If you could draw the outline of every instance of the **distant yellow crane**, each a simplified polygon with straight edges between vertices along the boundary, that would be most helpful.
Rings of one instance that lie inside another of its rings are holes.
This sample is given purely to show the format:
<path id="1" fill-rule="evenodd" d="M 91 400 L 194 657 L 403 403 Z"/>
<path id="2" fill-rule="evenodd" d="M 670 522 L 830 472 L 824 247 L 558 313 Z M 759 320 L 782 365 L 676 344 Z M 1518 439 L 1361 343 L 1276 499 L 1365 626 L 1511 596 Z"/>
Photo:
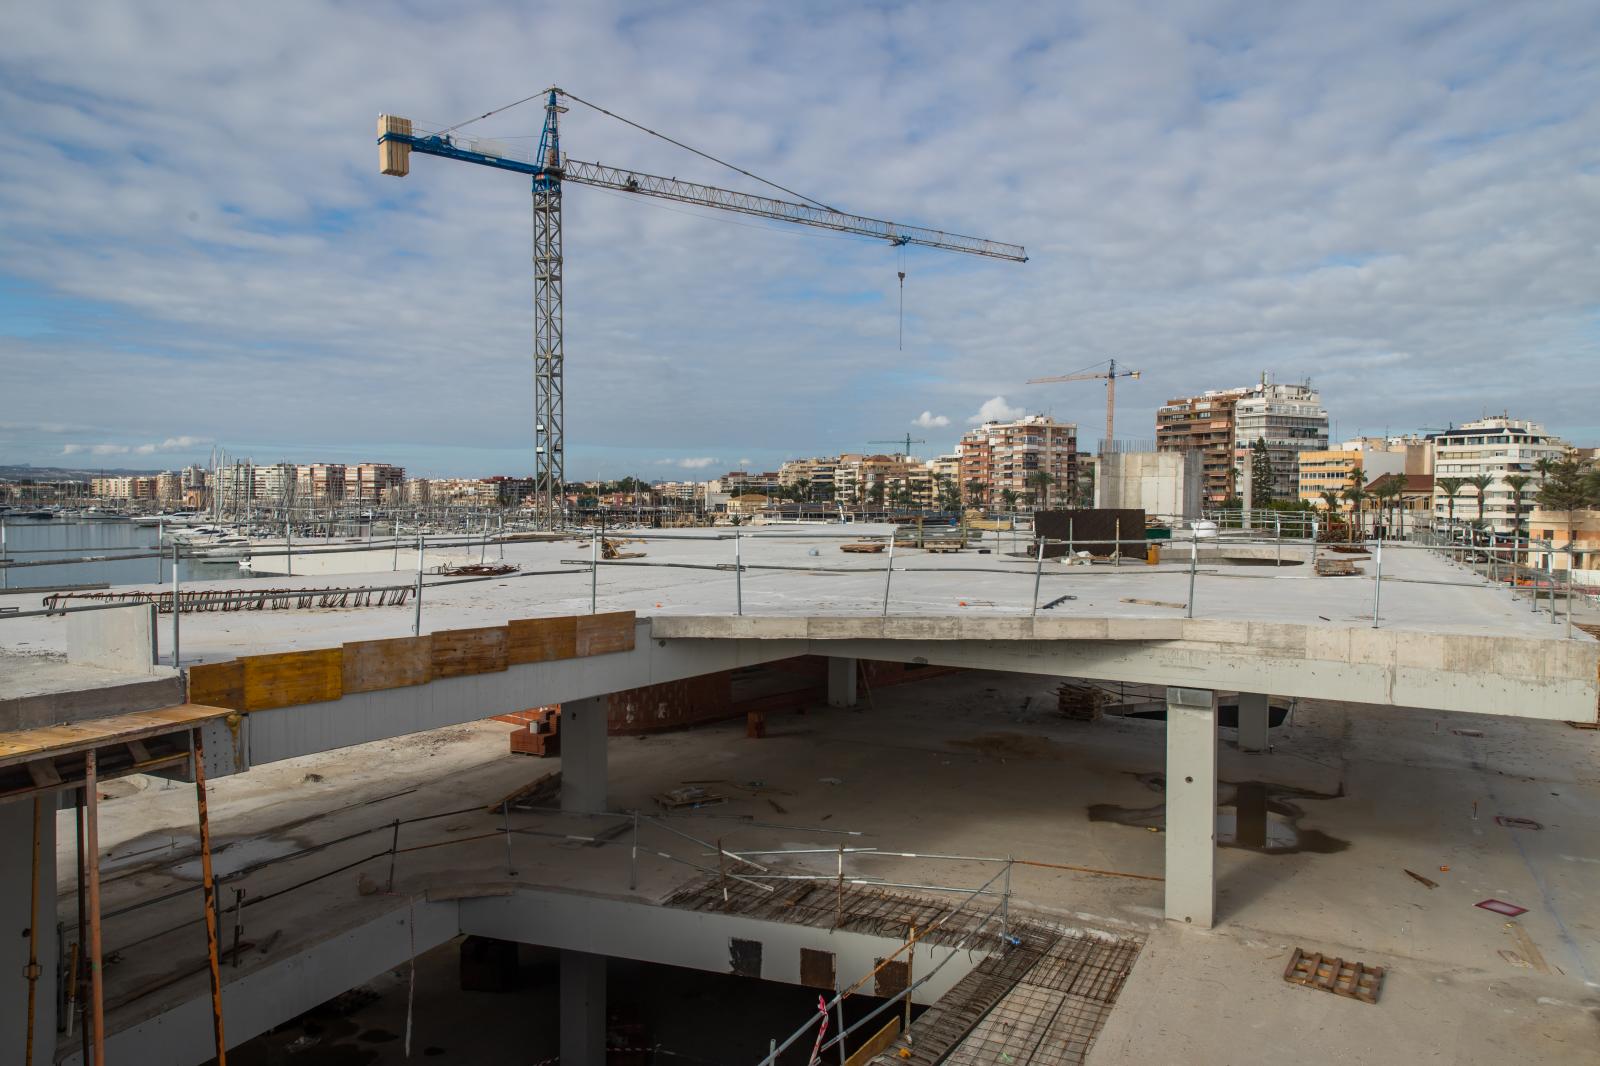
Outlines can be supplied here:
<path id="1" fill-rule="evenodd" d="M 1029 379 L 1028 384 L 1054 383 L 1087 380 L 1103 380 L 1106 385 L 1106 416 L 1105 441 L 1115 441 L 1114 432 L 1115 383 L 1117 378 L 1122 377 L 1137 379 L 1141 376 L 1141 370 L 1118 370 L 1115 360 L 1111 358 L 1108 362 L 1108 369 L 1104 371 L 1081 372 L 1070 374 Z"/>

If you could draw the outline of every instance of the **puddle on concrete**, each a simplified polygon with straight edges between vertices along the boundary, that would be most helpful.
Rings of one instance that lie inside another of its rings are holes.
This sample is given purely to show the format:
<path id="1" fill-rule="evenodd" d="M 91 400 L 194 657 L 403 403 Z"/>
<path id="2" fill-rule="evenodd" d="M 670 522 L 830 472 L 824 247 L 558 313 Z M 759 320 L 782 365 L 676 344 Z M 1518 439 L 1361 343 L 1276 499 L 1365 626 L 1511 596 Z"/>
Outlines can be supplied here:
<path id="1" fill-rule="evenodd" d="M 303 846 L 294 840 L 260 837 L 234 841 L 214 849 L 212 857 L 213 876 L 217 878 L 228 876 L 260 862 L 280 858 L 298 850 Z M 196 856 L 173 866 L 170 871 L 174 876 L 198 882 L 202 877 L 200 857 Z"/>
<path id="2" fill-rule="evenodd" d="M 1319 793 L 1290 786 L 1261 782 L 1223 783 L 1219 791 L 1216 837 L 1218 845 L 1271 854 L 1329 854 L 1345 850 L 1350 843 L 1317 830 L 1299 827 L 1305 812 L 1294 800 L 1324 800 L 1340 798 L 1343 792 Z M 1165 829 L 1165 804 L 1139 808 L 1097 803 L 1088 808 L 1089 821 L 1109 822 L 1144 829 Z M 1138 774 L 1137 779 L 1154 791 L 1164 791 L 1164 778 L 1158 774 Z"/>

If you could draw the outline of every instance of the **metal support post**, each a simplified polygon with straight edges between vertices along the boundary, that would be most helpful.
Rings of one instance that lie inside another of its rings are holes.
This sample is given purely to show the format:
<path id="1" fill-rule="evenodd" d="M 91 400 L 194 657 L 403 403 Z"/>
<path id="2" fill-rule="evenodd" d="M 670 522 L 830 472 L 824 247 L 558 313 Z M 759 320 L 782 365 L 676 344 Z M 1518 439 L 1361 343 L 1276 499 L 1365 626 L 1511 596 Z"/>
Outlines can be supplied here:
<path id="1" fill-rule="evenodd" d="M 418 540 L 413 635 L 420 636 L 420 629 L 422 614 L 423 581 L 425 550 L 425 533 L 418 533 Z"/>
<path id="2" fill-rule="evenodd" d="M 639 830 L 639 814 L 635 810 L 632 815 L 632 830 L 633 834 L 630 863 L 630 877 L 629 886 L 630 892 L 637 889 L 637 869 Z"/>
<path id="3" fill-rule="evenodd" d="M 1013 858 L 1008 855 L 1006 864 L 1001 916 L 1003 938 L 1009 936 L 1009 902 L 1011 894 L 1011 877 L 1014 864 Z"/>
<path id="4" fill-rule="evenodd" d="M 598 529 L 592 537 L 591 582 L 591 614 L 597 613 L 597 579 L 600 551 L 601 536 Z"/>
<path id="5" fill-rule="evenodd" d="M 886 570 L 884 598 L 881 615 L 886 617 L 889 609 L 890 589 L 892 580 L 895 540 L 895 536 L 892 531 L 889 535 Z"/>
<path id="6" fill-rule="evenodd" d="M 1383 543 L 1380 539 L 1377 544 L 1375 552 L 1375 573 L 1374 596 L 1372 619 L 1372 628 L 1379 628 L 1379 613 L 1381 593 Z"/>
<path id="7" fill-rule="evenodd" d="M 158 534 L 154 552 L 157 566 L 156 582 L 158 589 L 163 579 L 163 555 L 161 549 L 161 545 L 164 538 L 164 518 L 158 521 Z M 3 551 L 0 551 L 0 559 L 3 559 Z"/>
<path id="8" fill-rule="evenodd" d="M 1194 618 L 1195 585 L 1197 569 L 1198 537 L 1191 529 L 1191 564 L 1189 572 L 1189 592 L 1186 607 L 1186 617 Z"/>
<path id="9" fill-rule="evenodd" d="M 517 871 L 514 867 L 512 849 L 511 830 L 509 822 L 509 800 L 505 800 L 502 805 L 504 833 L 507 858 L 507 870 L 508 876 L 517 877 Z"/>
<path id="10" fill-rule="evenodd" d="M 1314 574 L 1317 558 L 1318 528 L 1319 524 L 1317 518 L 1312 517 L 1310 521 L 1310 550 L 1312 570 Z"/>
<path id="11" fill-rule="evenodd" d="M 285 554 L 286 576 L 293 576 L 292 561 L 292 523 L 286 520 L 285 525 L 285 536 L 286 550 Z"/>
<path id="12" fill-rule="evenodd" d="M 735 564 L 736 586 L 736 614 L 742 617 L 742 538 L 739 528 L 735 526 Z"/>
<path id="13" fill-rule="evenodd" d="M 1041 535 L 1038 539 L 1038 549 L 1036 555 L 1036 569 L 1031 610 L 1031 616 L 1037 616 L 1039 594 L 1042 575 L 1042 564 L 1045 542 Z"/>
<path id="14" fill-rule="evenodd" d="M 172 572 L 172 655 L 174 668 L 178 668 L 181 662 L 180 653 L 180 620 L 181 612 L 180 601 L 179 546 L 176 540 L 173 545 Z"/>
<path id="15" fill-rule="evenodd" d="M 1557 614 L 1555 602 L 1554 559 L 1554 542 L 1552 538 L 1548 545 L 1546 553 L 1546 577 L 1549 590 L 1549 606 L 1552 624 L 1557 624 Z"/>
<path id="16" fill-rule="evenodd" d="M 1282 568 L 1282 556 L 1281 552 L 1282 542 L 1281 515 L 1274 515 L 1275 559 L 1275 564 L 1278 568 Z"/>
<path id="17" fill-rule="evenodd" d="M 202 731 L 198 728 L 191 731 L 193 750 L 192 756 L 196 788 L 202 881 L 210 986 L 211 990 L 215 1055 L 218 1066 L 226 1066 L 226 1046 L 224 1035 L 219 957 L 216 888 L 213 874 L 207 801 L 204 751 Z M 97 1063 L 104 1062 L 102 1053 L 96 1056 Z"/>

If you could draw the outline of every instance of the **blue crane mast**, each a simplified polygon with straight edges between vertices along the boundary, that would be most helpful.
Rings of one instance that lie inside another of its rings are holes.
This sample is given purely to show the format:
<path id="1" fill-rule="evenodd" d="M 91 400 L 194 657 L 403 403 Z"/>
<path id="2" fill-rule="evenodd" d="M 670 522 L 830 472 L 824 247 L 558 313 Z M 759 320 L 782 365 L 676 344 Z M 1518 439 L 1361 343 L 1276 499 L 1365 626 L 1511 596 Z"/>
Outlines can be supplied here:
<path id="1" fill-rule="evenodd" d="M 885 240 L 892 246 L 919 246 L 1026 263 L 1024 247 L 840 212 L 815 201 L 799 202 L 771 198 L 563 157 L 560 146 L 558 117 L 569 109 L 559 102 L 563 97 L 611 114 L 555 86 L 545 91 L 545 118 L 537 150 L 530 159 L 497 141 L 460 134 L 459 126 L 439 131 L 418 130 L 408 118 L 380 114 L 377 129 L 382 174 L 407 176 L 413 152 L 524 174 L 532 179 L 534 225 L 535 389 L 535 510 L 542 525 L 554 528 L 562 521 L 564 494 L 564 372 L 561 203 L 563 183 L 576 183 Z"/>

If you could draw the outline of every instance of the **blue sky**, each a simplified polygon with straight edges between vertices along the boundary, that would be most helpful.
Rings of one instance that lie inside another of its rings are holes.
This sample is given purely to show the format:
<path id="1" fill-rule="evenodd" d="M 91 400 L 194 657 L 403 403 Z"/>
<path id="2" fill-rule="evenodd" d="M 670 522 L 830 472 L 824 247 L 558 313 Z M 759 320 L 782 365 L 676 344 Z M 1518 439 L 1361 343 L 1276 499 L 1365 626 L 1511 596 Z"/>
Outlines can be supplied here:
<path id="1" fill-rule="evenodd" d="M 565 200 L 569 476 L 707 476 L 743 463 L 852 450 L 910 431 L 944 451 L 979 414 L 1044 410 L 1099 438 L 1104 395 L 1094 383 L 1027 387 L 1026 380 L 1111 358 L 1144 374 L 1119 386 L 1119 437 L 1146 438 L 1165 398 L 1275 376 L 1319 385 L 1341 435 L 1441 426 L 1505 409 L 1591 445 L 1600 435 L 1600 7 L 1590 4 L 1398 4 L 1088 3 L 1008 7 L 1003 18 L 974 4 L 464 4 L 441 8 L 300 2 L 214 6 L 108 2 L 19 8 L 0 53 L 0 462 L 173 466 L 221 447 L 260 459 L 392 459 L 429 474 L 524 473 L 531 463 L 531 222 L 525 178 L 424 157 L 403 180 L 378 175 L 373 119 L 383 110 L 448 125 L 554 84 L 844 210 L 1028 245 L 1025 266 L 916 249 L 905 252 L 905 352 L 896 349 L 898 252 L 874 243 L 573 187 Z M 562 145 L 575 157 L 760 192 L 748 180 L 580 108 L 567 115 Z M 530 104 L 472 127 L 486 136 L 535 137 L 541 112 Z"/>

